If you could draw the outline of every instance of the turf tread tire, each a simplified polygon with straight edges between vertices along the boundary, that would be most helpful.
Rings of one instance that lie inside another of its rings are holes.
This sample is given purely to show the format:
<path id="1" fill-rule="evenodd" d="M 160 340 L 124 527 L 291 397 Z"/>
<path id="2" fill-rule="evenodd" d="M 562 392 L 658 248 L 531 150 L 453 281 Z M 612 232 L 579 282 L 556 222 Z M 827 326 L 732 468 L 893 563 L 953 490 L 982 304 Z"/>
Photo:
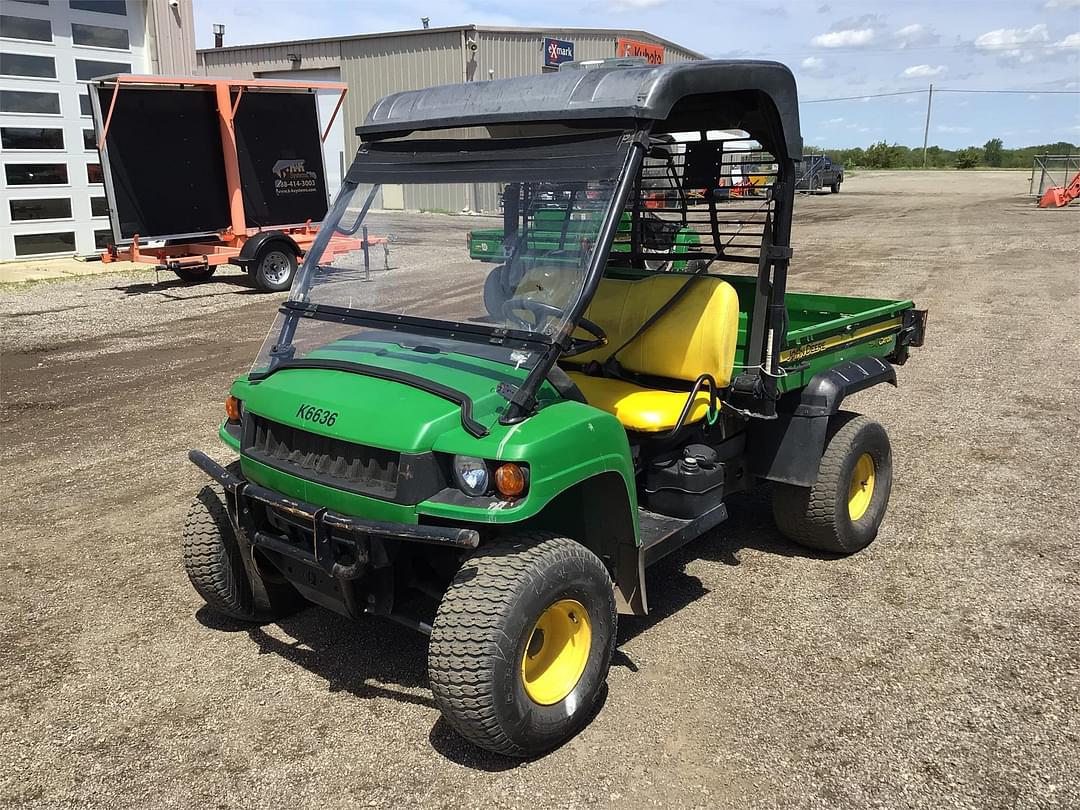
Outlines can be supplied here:
<path id="1" fill-rule="evenodd" d="M 512 757 L 529 757 L 542 751 L 516 743 L 505 731 L 497 712 L 493 668 L 505 656 L 497 641 L 511 641 L 504 631 L 507 616 L 514 610 L 520 594 L 538 586 L 544 567 L 567 560 L 610 582 L 608 571 L 592 551 L 573 540 L 542 531 L 523 532 L 511 539 L 483 546 L 467 560 L 452 581 L 439 606 L 430 641 L 428 659 L 429 681 L 434 697 L 447 722 L 462 737 L 481 748 Z M 615 642 L 615 609 L 613 595 L 609 605 L 611 630 L 603 651 L 602 686 Z M 587 715 L 592 705 L 584 707 Z"/>
<path id="2" fill-rule="evenodd" d="M 891 488 L 891 449 L 887 435 L 880 424 L 864 416 L 850 412 L 839 412 L 830 419 L 816 482 L 811 488 L 776 483 L 773 492 L 772 503 L 775 522 L 782 533 L 795 542 L 812 549 L 843 554 L 853 553 L 869 545 L 875 538 L 887 505 Z M 875 493 L 867 512 L 860 521 L 852 522 L 847 516 L 846 498 L 853 460 L 865 451 L 867 437 L 879 443 L 875 453 L 876 476 Z"/>
<path id="3" fill-rule="evenodd" d="M 211 609 L 234 620 L 258 623 L 269 621 L 293 611 L 302 604 L 301 598 L 290 585 L 261 582 L 270 602 L 269 606 L 257 606 L 248 572 L 245 566 L 224 499 L 224 492 L 220 485 L 214 483 L 203 487 L 189 509 L 181 540 L 182 559 L 185 571 L 193 587 Z M 229 470 L 239 474 L 238 465 L 229 465 Z"/>

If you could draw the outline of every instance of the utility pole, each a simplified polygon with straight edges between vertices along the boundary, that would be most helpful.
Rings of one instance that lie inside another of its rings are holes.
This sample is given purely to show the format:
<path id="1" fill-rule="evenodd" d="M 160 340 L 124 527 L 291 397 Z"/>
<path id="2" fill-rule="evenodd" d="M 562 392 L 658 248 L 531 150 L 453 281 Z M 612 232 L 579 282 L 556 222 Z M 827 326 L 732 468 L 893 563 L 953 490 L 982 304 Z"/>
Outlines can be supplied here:
<path id="1" fill-rule="evenodd" d="M 928 137 L 930 123 L 933 92 L 933 84 L 930 82 L 928 94 L 928 101 L 924 133 L 923 156 L 923 169 L 927 168 L 927 159 Z"/>

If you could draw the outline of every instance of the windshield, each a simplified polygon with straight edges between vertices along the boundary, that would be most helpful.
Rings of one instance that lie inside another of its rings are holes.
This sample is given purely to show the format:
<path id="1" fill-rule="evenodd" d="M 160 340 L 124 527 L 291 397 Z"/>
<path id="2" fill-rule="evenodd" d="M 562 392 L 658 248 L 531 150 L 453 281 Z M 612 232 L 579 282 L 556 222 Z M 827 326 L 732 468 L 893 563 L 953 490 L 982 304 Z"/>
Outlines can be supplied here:
<path id="1" fill-rule="evenodd" d="M 456 352 L 528 368 L 565 328 L 582 294 L 604 221 L 612 214 L 615 191 L 630 140 L 623 132 L 564 133 L 537 137 L 457 139 L 417 138 L 363 144 L 252 371 L 266 370 L 273 356 L 294 359 L 335 354 L 344 342 L 386 343 Z"/>

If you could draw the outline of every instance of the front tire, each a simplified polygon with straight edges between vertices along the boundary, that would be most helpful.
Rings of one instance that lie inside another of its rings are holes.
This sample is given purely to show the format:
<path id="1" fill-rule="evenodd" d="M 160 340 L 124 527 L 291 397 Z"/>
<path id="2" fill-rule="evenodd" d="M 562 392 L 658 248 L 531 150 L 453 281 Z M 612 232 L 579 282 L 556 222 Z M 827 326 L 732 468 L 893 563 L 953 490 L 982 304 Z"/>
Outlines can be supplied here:
<path id="1" fill-rule="evenodd" d="M 211 609 L 225 616 L 239 621 L 260 623 L 279 618 L 297 609 L 301 603 L 300 595 L 286 582 L 267 570 L 264 577 L 245 566 L 240 545 L 235 535 L 225 503 L 223 490 L 215 483 L 202 488 L 189 510 L 182 538 L 182 557 L 185 570 L 193 587 Z"/>
<path id="2" fill-rule="evenodd" d="M 892 484 L 892 458 L 890 441 L 883 426 L 863 416 L 842 411 L 830 419 L 824 451 L 819 466 L 817 482 L 809 488 L 783 484 L 774 485 L 772 505 L 777 526 L 788 538 L 804 546 L 818 550 L 844 554 L 850 554 L 865 548 L 875 539 L 886 512 Z"/>
<path id="3" fill-rule="evenodd" d="M 840 189 L 841 181 L 838 180 L 830 186 L 830 192 L 834 194 L 839 193 Z"/>
<path id="4" fill-rule="evenodd" d="M 529 757 L 549 751 L 572 737 L 588 720 L 604 686 L 615 642 L 616 612 L 611 577 L 596 555 L 575 541 L 543 532 L 530 532 L 480 548 L 459 570 L 438 608 L 430 640 L 428 668 L 431 690 L 446 721 L 464 738 L 482 748 L 508 756 Z"/>

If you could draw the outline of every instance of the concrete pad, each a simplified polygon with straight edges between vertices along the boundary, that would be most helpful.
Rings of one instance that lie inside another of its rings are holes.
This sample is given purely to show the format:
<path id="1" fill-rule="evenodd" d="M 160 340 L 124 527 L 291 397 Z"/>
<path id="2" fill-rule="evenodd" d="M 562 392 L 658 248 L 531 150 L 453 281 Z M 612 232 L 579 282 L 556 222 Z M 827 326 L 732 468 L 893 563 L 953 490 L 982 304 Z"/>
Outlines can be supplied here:
<path id="1" fill-rule="evenodd" d="M 92 275 L 105 273 L 128 272 L 135 270 L 149 270 L 151 266 L 130 262 L 116 262 L 88 261 L 74 257 L 35 259 L 0 263 L 0 284 L 22 283 L 52 279 Z"/>

